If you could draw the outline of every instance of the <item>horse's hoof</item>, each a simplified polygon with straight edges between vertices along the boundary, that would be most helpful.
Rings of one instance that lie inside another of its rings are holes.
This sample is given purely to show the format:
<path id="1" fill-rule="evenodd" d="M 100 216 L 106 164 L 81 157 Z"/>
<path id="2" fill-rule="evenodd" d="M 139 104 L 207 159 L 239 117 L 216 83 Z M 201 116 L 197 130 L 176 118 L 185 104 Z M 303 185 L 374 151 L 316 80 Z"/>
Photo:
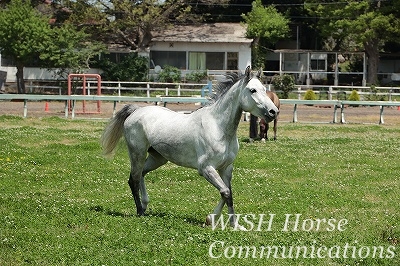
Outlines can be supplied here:
<path id="1" fill-rule="evenodd" d="M 139 217 L 144 216 L 146 216 L 146 214 L 144 210 L 142 211 L 138 211 L 137 214 Z"/>
<path id="2" fill-rule="evenodd" d="M 212 224 L 211 215 L 207 215 L 205 223 L 206 226 L 210 226 Z"/>
<path id="3" fill-rule="evenodd" d="M 265 137 L 264 139 L 263 137 L 261 140 L 262 143 L 265 143 L 266 141 Z"/>

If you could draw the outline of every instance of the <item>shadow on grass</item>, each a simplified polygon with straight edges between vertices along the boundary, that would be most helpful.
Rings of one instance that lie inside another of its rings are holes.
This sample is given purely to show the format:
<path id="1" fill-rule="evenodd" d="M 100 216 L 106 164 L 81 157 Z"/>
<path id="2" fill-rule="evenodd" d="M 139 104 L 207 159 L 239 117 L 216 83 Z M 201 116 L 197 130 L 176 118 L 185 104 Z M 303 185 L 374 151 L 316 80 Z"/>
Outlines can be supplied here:
<path id="1" fill-rule="evenodd" d="M 93 206 L 89 207 L 89 210 L 100 213 L 104 213 L 104 214 L 116 217 L 121 217 L 128 218 L 136 216 L 136 215 L 129 213 L 117 211 L 110 209 L 106 209 L 102 206 L 98 205 Z"/>
<path id="2" fill-rule="evenodd" d="M 204 221 L 192 216 L 184 216 L 166 212 L 149 209 L 146 213 L 144 217 L 155 217 L 169 219 L 173 219 L 182 220 L 188 223 L 197 226 L 201 226 L 201 228 L 204 224 Z M 110 209 L 106 209 L 102 206 L 98 205 L 93 206 L 89 207 L 89 210 L 92 211 L 115 217 L 121 217 L 125 218 L 138 217 L 136 214 L 128 213 L 114 210 Z"/>
<path id="3" fill-rule="evenodd" d="M 147 212 L 147 216 L 152 216 L 160 218 L 171 218 L 179 220 L 182 220 L 190 224 L 197 226 L 203 227 L 205 220 L 199 220 L 198 217 L 196 217 L 185 215 L 178 215 L 174 213 L 170 213 L 159 211 L 151 210 L 151 209 Z"/>

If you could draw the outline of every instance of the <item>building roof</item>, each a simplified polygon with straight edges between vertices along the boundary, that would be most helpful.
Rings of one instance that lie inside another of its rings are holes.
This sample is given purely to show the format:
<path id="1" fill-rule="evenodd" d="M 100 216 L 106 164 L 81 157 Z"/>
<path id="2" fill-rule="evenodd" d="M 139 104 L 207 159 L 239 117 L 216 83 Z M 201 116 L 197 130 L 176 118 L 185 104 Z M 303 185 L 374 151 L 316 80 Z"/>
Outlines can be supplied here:
<path id="1" fill-rule="evenodd" d="M 175 25 L 173 28 L 165 30 L 161 32 L 153 32 L 152 42 L 197 42 L 226 43 L 251 43 L 253 39 L 245 38 L 246 30 L 245 26 L 239 23 L 212 23 L 210 24 L 188 25 Z"/>

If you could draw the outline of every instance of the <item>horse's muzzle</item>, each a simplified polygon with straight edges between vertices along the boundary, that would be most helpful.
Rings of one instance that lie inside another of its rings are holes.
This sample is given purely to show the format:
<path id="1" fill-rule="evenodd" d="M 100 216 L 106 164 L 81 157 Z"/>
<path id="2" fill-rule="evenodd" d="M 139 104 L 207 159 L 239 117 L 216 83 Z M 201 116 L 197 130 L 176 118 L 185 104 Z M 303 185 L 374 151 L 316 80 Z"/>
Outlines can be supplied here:
<path id="1" fill-rule="evenodd" d="M 276 108 L 277 109 L 272 109 L 266 110 L 268 111 L 264 113 L 265 118 L 264 119 L 267 123 L 272 121 L 277 118 L 278 114 L 279 114 L 279 110 Z"/>

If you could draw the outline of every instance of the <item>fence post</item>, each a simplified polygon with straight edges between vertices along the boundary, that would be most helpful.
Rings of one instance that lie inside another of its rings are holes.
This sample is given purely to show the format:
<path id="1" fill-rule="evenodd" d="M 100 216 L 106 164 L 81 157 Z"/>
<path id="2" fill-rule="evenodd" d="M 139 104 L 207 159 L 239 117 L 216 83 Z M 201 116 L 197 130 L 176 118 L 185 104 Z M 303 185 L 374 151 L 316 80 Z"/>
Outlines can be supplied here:
<path id="1" fill-rule="evenodd" d="M 68 118 L 68 112 L 69 114 L 68 106 L 68 102 L 70 101 L 66 100 L 65 103 L 64 111 L 65 113 L 65 118 Z"/>
<path id="2" fill-rule="evenodd" d="M 148 82 L 146 88 L 147 86 L 147 97 L 150 97 L 150 85 Z"/>
<path id="3" fill-rule="evenodd" d="M 347 122 L 345 122 L 344 109 L 344 105 L 345 104 L 341 103 L 341 121 L 339 121 L 343 124 Z"/>
<path id="4" fill-rule="evenodd" d="M 23 113 L 23 117 L 26 118 L 27 116 L 27 101 L 25 98 L 24 102 Z"/>
<path id="5" fill-rule="evenodd" d="M 384 124 L 383 114 L 384 108 L 385 107 L 381 105 L 380 108 L 380 117 L 379 124 Z"/>
<path id="6" fill-rule="evenodd" d="M 293 117 L 293 123 L 296 123 L 297 121 L 297 104 L 294 104 Z"/>
<path id="7" fill-rule="evenodd" d="M 337 104 L 334 104 L 334 108 L 333 119 L 333 123 L 337 123 Z"/>

